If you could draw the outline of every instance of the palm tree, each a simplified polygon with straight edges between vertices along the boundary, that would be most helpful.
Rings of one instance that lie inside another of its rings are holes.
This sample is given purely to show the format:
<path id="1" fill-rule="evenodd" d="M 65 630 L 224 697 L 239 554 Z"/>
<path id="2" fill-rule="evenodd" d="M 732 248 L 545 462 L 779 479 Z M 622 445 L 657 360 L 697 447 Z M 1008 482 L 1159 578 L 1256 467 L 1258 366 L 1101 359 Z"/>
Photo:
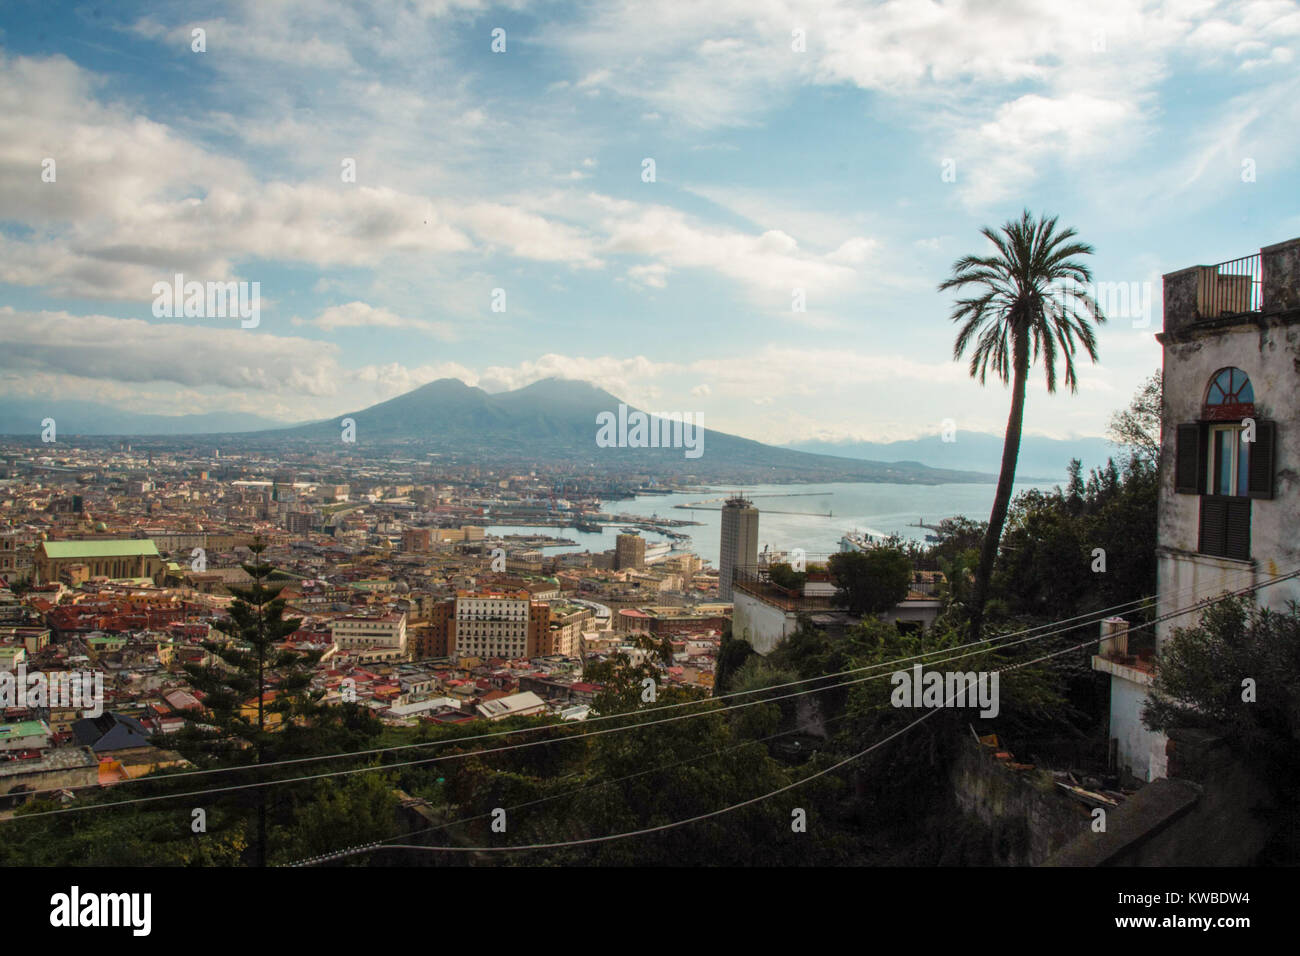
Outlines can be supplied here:
<path id="1" fill-rule="evenodd" d="M 953 264 L 951 277 L 938 286 L 940 292 L 975 285 L 977 294 L 956 301 L 950 318 L 961 326 L 953 347 L 954 360 L 962 357 L 973 344 L 968 371 L 983 385 L 990 370 L 1005 384 L 1011 379 L 1012 396 L 999 479 L 970 600 L 971 640 L 980 640 L 990 579 L 1011 495 L 1021 439 L 1026 383 L 1030 365 L 1042 356 L 1048 393 L 1056 392 L 1058 356 L 1064 361 L 1064 384 L 1077 393 L 1074 353 L 1080 345 L 1095 364 L 1097 357 L 1096 339 L 1089 323 L 1106 321 L 1094 299 L 1083 290 L 1091 281 L 1091 271 L 1074 257 L 1093 254 L 1092 246 L 1074 240 L 1075 229 L 1057 230 L 1057 217 L 1034 220 L 1027 209 L 1018 221 L 1009 221 L 997 232 L 986 226 L 981 231 L 997 250 L 994 255 L 962 257 Z"/>

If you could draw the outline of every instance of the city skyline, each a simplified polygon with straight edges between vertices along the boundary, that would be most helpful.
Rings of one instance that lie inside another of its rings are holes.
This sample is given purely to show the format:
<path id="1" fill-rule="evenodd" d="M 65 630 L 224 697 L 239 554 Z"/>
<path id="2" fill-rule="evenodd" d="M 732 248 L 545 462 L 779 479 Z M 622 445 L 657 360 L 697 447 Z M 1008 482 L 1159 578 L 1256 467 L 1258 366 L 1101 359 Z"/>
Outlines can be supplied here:
<path id="1" fill-rule="evenodd" d="M 666 12 L 645 6 L 489 5 L 451 2 L 386 9 L 361 2 L 324 11 L 299 4 L 54 9 L 19 3 L 0 16 L 3 242 L 0 399 L 89 399 L 142 413 L 258 412 L 288 421 L 316 420 L 366 407 L 443 376 L 502 392 L 552 375 L 589 381 L 642 408 L 688 408 L 722 431 L 775 443 L 814 439 L 898 440 L 937 432 L 948 418 L 962 431 L 1001 432 L 1009 395 L 974 383 L 951 355 L 950 297 L 934 291 L 958 256 L 982 251 L 978 230 L 1030 209 L 1057 214 L 1097 249 L 1090 262 L 1097 282 L 1138 290 L 1137 302 L 1099 331 L 1100 364 L 1080 367 L 1080 394 L 1047 396 L 1031 377 L 1027 434 L 1095 436 L 1159 362 L 1160 275 L 1191 262 L 1231 260 L 1298 233 L 1300 216 L 1288 210 L 1300 120 L 1300 14 L 1283 4 L 1094 5 L 1083 19 L 1069 2 L 1036 5 L 1034 18 L 970 9 L 956 22 L 935 6 L 768 3 Z M 260 320 L 157 315 L 155 284 L 186 281 L 258 283 Z"/>

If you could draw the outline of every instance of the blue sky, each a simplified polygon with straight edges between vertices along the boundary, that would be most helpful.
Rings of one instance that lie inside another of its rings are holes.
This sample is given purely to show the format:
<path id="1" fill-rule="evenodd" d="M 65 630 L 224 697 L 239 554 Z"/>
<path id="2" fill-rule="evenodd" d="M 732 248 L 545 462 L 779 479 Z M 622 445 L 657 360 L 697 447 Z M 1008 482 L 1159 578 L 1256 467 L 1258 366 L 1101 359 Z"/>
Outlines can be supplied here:
<path id="1" fill-rule="evenodd" d="M 985 251 L 978 230 L 1029 210 L 1057 214 L 1097 249 L 1090 261 L 1098 282 L 1152 283 L 1152 325 L 1118 316 L 1100 330 L 1100 364 L 1082 363 L 1079 394 L 1047 396 L 1035 377 L 1025 429 L 1058 437 L 1096 434 L 1159 362 L 1160 274 L 1238 257 L 1300 234 L 1300 9 L 1294 2 L 1182 2 L 820 3 L 785 1 L 493 5 L 465 2 L 59 4 L 10 0 L 0 14 L 0 397 L 93 399 L 144 412 L 247 410 L 293 420 L 339 415 L 448 375 L 497 392 L 552 375 L 589 380 L 646 409 L 700 413 L 708 426 L 767 441 L 915 438 L 951 417 L 960 429 L 1001 432 L 1009 396 L 999 384 L 980 388 L 951 357 L 950 298 L 935 291 L 957 256 Z M 260 282 L 261 322 L 255 329 L 224 318 L 154 318 L 152 284 L 180 272 L 189 280 Z M 505 312 L 491 311 L 493 289 L 505 289 Z M 56 181 L 42 181 L 42 161 L 53 158 Z M 495 29 L 505 30 L 505 52 L 491 51 Z M 792 310 L 794 289 L 804 290 L 806 312 Z M 194 29 L 204 30 L 206 51 L 194 52 Z"/>

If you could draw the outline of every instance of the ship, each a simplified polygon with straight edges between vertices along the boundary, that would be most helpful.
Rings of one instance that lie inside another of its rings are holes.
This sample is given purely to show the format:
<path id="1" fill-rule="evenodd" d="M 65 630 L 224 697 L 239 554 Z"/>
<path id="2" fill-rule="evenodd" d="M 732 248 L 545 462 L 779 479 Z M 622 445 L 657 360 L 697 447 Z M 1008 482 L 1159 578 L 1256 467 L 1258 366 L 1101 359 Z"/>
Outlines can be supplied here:
<path id="1" fill-rule="evenodd" d="M 881 546 L 887 536 L 882 532 L 872 529 L 866 531 L 856 530 L 844 533 L 839 542 L 839 548 L 840 552 L 864 551 Z"/>
<path id="2" fill-rule="evenodd" d="M 648 542 L 645 551 L 645 561 L 648 563 L 657 561 L 668 556 L 671 552 L 672 548 L 672 543 L 665 541 L 660 542 Z"/>

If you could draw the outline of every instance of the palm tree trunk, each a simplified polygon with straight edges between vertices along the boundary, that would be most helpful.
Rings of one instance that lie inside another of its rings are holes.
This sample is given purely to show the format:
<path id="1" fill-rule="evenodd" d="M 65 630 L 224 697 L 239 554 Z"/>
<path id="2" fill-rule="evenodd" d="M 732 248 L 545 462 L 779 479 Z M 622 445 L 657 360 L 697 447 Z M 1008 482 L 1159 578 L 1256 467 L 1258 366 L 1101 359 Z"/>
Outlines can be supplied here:
<path id="1" fill-rule="evenodd" d="M 1016 336 L 1013 346 L 1013 376 L 1012 399 L 1004 441 L 1004 447 L 998 483 L 973 587 L 970 615 L 970 641 L 981 640 L 985 603 L 1012 492 L 1022 434 L 1024 403 L 1028 369 L 1028 354 L 1026 337 L 1022 334 Z"/>

